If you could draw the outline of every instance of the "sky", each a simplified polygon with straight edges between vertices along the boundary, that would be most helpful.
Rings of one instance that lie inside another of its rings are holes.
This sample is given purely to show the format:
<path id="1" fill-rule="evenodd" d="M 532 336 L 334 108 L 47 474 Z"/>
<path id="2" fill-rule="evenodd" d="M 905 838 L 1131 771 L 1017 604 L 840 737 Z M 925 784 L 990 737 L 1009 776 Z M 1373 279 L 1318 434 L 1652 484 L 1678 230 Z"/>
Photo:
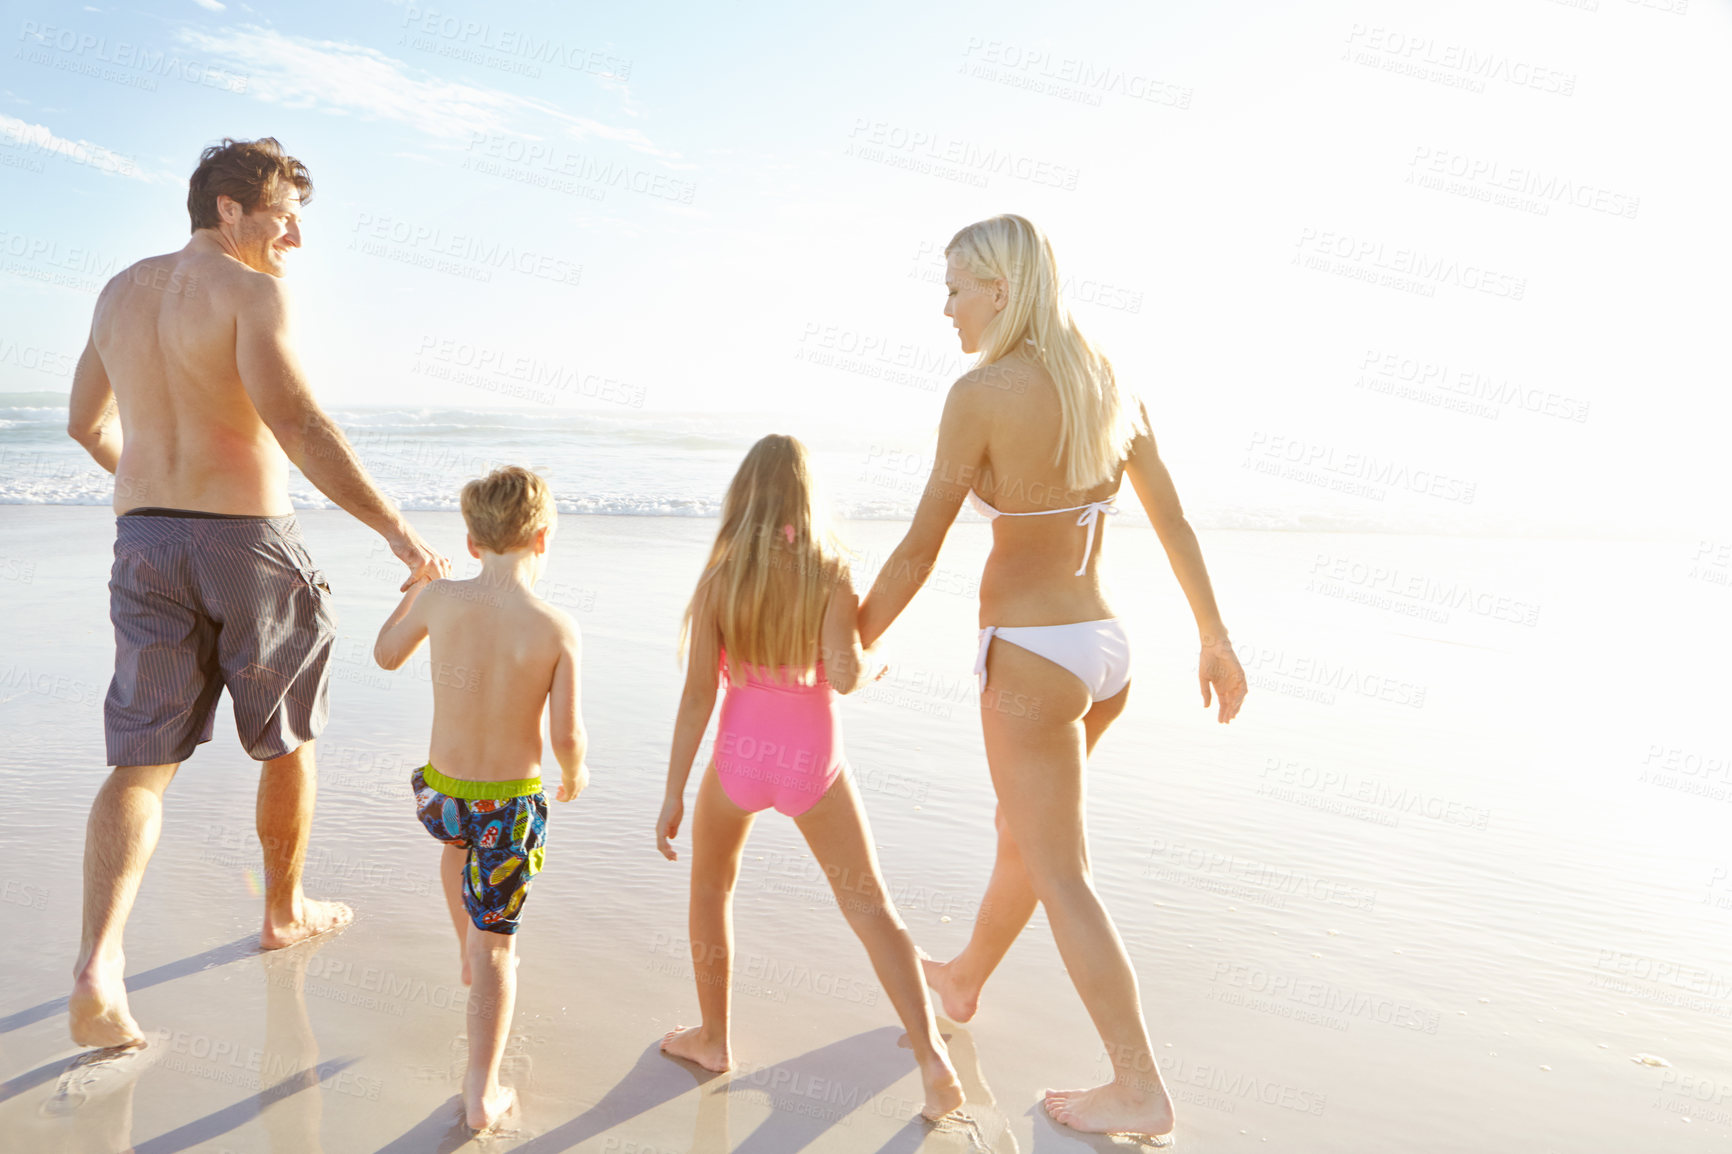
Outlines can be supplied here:
<path id="1" fill-rule="evenodd" d="M 932 428 L 947 385 L 968 366 L 943 315 L 942 248 L 958 227 L 1000 211 L 1028 215 L 1053 239 L 1075 318 L 1149 405 L 1165 455 L 1207 486 L 1283 486 L 1295 502 L 1341 500 L 1391 474 L 1416 516 L 1492 517 L 1544 527 L 1644 526 L 1726 540 L 1727 227 L 1724 111 L 1732 105 L 1732 3 L 1719 0 L 1505 0 L 1203 4 L 581 4 L 239 3 L 149 0 L 137 6 L 5 3 L 0 32 L 0 390 L 65 390 L 101 283 L 134 260 L 186 243 L 185 180 L 207 144 L 273 134 L 310 168 L 316 185 L 290 265 L 300 352 L 324 404 L 794 413 Z"/>

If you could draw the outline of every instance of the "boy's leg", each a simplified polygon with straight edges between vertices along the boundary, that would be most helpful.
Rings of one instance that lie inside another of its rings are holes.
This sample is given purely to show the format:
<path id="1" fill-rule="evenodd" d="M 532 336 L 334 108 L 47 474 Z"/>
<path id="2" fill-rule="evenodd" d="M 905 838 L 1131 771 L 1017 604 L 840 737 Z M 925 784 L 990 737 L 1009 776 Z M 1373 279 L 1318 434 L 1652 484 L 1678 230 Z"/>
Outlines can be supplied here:
<path id="1" fill-rule="evenodd" d="M 301 879 L 316 795 L 316 772 L 313 741 L 308 741 L 289 754 L 262 763 L 256 810 L 257 832 L 262 845 L 265 883 L 265 914 L 260 946 L 274 950 L 350 923 L 354 912 L 345 903 L 307 899 L 302 892 Z"/>
<path id="2" fill-rule="evenodd" d="M 162 794 L 178 768 L 178 764 L 115 767 L 99 791 L 88 818 L 84 863 L 83 936 L 74 971 L 75 984 L 69 999 L 69 1022 L 72 1039 L 82 1046 L 103 1047 L 142 1044 L 144 1037 L 130 1013 L 124 983 L 123 931 L 146 867 L 156 845 L 161 826 Z"/>
<path id="3" fill-rule="evenodd" d="M 468 987 L 472 981 L 472 968 L 467 943 L 471 923 L 462 898 L 463 874 L 467 857 L 467 848 L 445 843 L 442 851 L 441 868 L 442 885 L 455 930 L 459 949 L 463 984 Z"/>
<path id="4" fill-rule="evenodd" d="M 467 931 L 467 961 L 474 980 L 467 1001 L 467 1022 L 469 1061 L 463 1093 L 467 1124 L 479 1131 L 498 1124 L 515 1104 L 515 1092 L 499 1083 L 499 1072 L 512 1020 L 516 986 L 514 956 L 515 935 L 485 931 L 472 925 Z"/>
<path id="5" fill-rule="evenodd" d="M 926 1102 L 923 1113 L 937 1119 L 963 1105 L 962 1089 L 937 1028 L 913 940 L 884 888 L 866 818 L 848 772 L 839 775 L 823 798 L 795 819 L 819 865 L 824 869 L 848 923 L 865 946 L 874 969 L 903 1024 L 922 1073 Z"/>
<path id="6" fill-rule="evenodd" d="M 755 816 L 735 805 L 723 790 L 712 764 L 704 774 L 699 787 L 692 827 L 692 855 L 689 924 L 690 949 L 703 1025 L 676 1029 L 663 1037 L 661 1050 L 719 1073 L 732 1067 L 729 1031 L 731 1004 L 731 960 L 733 949 L 731 908 L 742 852 Z"/>

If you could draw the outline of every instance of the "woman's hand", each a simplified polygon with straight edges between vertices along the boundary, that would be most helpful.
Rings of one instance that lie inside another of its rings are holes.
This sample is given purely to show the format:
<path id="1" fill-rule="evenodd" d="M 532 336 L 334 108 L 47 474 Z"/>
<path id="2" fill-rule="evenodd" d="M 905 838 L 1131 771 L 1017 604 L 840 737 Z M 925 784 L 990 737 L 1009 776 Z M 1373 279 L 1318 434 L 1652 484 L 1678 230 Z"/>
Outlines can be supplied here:
<path id="1" fill-rule="evenodd" d="M 672 839 L 676 837 L 683 817 L 683 796 L 669 796 L 665 801 L 656 825 L 658 850 L 669 860 L 677 860 L 678 854 L 671 844 Z"/>
<path id="2" fill-rule="evenodd" d="M 1199 661 L 1199 680 L 1204 708 L 1210 706 L 1212 686 L 1219 703 L 1218 721 L 1223 724 L 1231 721 L 1237 714 L 1248 691 L 1246 677 L 1228 639 L 1223 636 L 1206 640 L 1201 651 Z"/>

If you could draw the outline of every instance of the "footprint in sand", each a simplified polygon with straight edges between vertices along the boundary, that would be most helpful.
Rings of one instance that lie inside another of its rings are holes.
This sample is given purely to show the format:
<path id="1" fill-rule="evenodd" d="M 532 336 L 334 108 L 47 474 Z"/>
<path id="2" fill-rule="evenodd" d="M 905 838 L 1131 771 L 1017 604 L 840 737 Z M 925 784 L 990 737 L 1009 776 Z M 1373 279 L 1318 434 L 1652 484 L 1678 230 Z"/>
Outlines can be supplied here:
<path id="1" fill-rule="evenodd" d="M 160 1029 L 146 1034 L 146 1041 L 142 1046 L 106 1048 L 82 1052 L 71 1060 L 57 1081 L 54 1093 L 40 1105 L 39 1111 L 43 1116 L 56 1117 L 69 1115 L 92 1100 L 102 1098 L 130 1085 L 147 1069 L 155 1064 L 166 1052 L 171 1031 Z"/>

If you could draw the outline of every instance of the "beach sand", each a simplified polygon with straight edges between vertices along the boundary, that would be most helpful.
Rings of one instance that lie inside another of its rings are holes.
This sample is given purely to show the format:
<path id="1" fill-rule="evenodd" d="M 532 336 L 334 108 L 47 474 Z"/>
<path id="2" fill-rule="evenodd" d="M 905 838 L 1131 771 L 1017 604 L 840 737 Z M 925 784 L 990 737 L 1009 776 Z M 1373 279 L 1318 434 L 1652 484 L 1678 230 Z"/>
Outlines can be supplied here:
<path id="1" fill-rule="evenodd" d="M 1199 704 L 1194 627 L 1152 531 L 1114 525 L 1105 569 L 1137 663 L 1130 707 L 1093 758 L 1088 791 L 1095 879 L 1135 964 L 1156 1049 L 1179 1110 L 1180 1150 L 1717 1150 L 1732 1147 L 1732 779 L 1718 648 L 1732 609 L 1725 565 L 1685 542 L 1599 543 L 1261 532 L 1204 533 L 1204 553 L 1253 690 L 1239 719 L 1224 728 Z M 334 588 L 342 628 L 307 876 L 308 893 L 351 901 L 357 922 L 327 939 L 261 956 L 253 767 L 236 744 L 225 698 L 214 737 L 180 771 L 126 940 L 133 1012 L 159 1040 L 131 1069 L 73 1065 L 63 1005 L 79 930 L 81 832 L 103 769 L 101 702 L 113 659 L 105 589 L 113 519 L 99 507 L 0 508 L 0 716 L 7 804 L 0 808 L 0 1147 L 32 1151 L 446 1151 L 466 1146 L 454 1101 L 463 1064 L 463 987 L 435 872 L 439 848 L 414 821 L 407 777 L 425 758 L 431 703 L 425 663 L 390 675 L 371 664 L 371 639 L 395 599 L 402 568 L 360 525 L 335 512 L 302 513 L 309 546 Z M 556 540 L 543 594 L 570 610 L 584 632 L 583 698 L 593 785 L 550 816 L 548 862 L 525 908 L 517 1015 L 505 1073 L 523 1095 L 522 1134 L 484 1147 L 539 1151 L 1103 1151 L 1115 1144 L 1058 1128 L 1038 1108 L 1041 1089 L 1094 1084 L 1108 1073 L 1099 1043 L 1038 913 L 966 1026 L 944 1025 L 970 1094 L 972 1125 L 919 1123 L 919 1082 L 892 1011 L 792 824 L 770 813 L 754 829 L 737 898 L 736 1072 L 703 1076 L 655 1051 L 663 1031 L 698 1019 L 684 939 L 687 866 L 660 858 L 653 837 L 681 674 L 672 656 L 680 613 L 714 529 L 705 519 L 566 516 Z M 846 702 L 846 741 L 894 896 L 918 943 L 942 959 L 964 943 L 991 865 L 993 803 L 974 704 L 975 588 L 988 530 L 966 523 L 955 528 L 933 581 L 889 634 L 893 674 Z M 865 521 L 845 532 L 879 563 L 904 526 Z M 455 514 L 412 515 L 435 546 L 462 555 Z"/>

